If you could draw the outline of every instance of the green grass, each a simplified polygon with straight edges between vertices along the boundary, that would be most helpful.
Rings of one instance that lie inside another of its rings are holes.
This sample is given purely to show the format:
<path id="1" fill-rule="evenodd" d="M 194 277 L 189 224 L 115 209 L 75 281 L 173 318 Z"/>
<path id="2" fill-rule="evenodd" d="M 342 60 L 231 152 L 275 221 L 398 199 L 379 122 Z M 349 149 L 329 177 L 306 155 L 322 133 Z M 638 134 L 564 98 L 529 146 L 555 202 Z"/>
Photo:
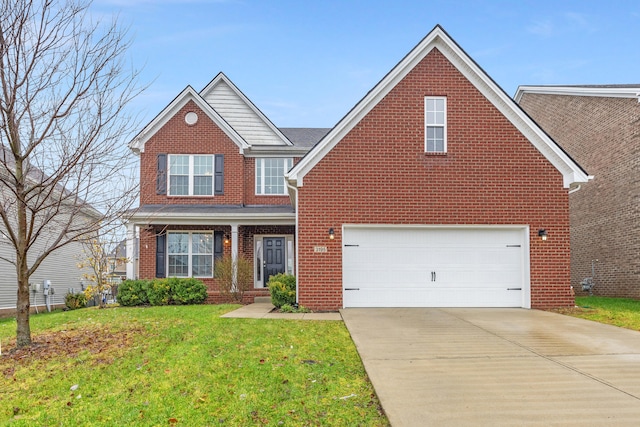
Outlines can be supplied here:
<path id="1" fill-rule="evenodd" d="M 576 304 L 579 309 L 567 311 L 566 313 L 573 316 L 635 330 L 640 332 L 640 301 L 635 299 L 602 297 L 590 296 L 592 297 L 576 297 Z"/>
<path id="2" fill-rule="evenodd" d="M 15 333 L 15 319 L 0 319 L 0 337 L 3 355 L 0 359 L 0 425 L 30 426 L 123 425 L 147 426 L 174 425 L 183 426 L 314 425 L 384 426 L 388 424 L 343 322 L 282 320 L 222 319 L 220 315 L 237 307 L 228 305 L 204 305 L 175 307 L 88 309 L 32 316 L 32 331 L 36 342 L 50 341 L 48 345 L 35 348 L 23 358 L 6 352 Z"/>

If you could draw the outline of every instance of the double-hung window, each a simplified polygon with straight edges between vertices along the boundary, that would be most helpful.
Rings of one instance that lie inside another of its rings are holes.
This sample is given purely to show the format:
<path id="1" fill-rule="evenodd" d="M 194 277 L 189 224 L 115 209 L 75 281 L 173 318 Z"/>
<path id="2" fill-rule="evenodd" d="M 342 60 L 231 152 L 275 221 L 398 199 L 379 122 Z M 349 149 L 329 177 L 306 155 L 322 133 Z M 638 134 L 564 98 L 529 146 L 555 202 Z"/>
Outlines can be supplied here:
<path id="1" fill-rule="evenodd" d="M 209 196 L 213 195 L 214 155 L 169 155 L 169 195 L 174 196 Z"/>
<path id="2" fill-rule="evenodd" d="M 256 195 L 286 195 L 287 193 L 285 182 L 284 175 L 292 166 L 293 162 L 291 158 L 256 158 Z"/>
<path id="3" fill-rule="evenodd" d="M 212 277 L 213 273 L 214 237 L 212 232 L 167 232 L 167 239 L 168 270 L 168 277 Z"/>
<path id="4" fill-rule="evenodd" d="M 446 102 L 446 97 L 425 97 L 425 152 L 430 153 L 446 153 L 447 147 L 447 125 Z"/>

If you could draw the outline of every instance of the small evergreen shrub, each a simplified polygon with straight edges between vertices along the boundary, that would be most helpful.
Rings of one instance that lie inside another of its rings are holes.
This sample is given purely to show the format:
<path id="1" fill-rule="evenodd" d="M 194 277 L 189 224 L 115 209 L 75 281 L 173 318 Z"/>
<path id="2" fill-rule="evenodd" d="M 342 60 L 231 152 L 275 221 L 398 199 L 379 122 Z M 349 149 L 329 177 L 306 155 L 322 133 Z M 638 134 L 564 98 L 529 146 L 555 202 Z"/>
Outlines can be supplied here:
<path id="1" fill-rule="evenodd" d="M 146 280 L 124 280 L 119 286 L 117 298 L 120 305 L 125 306 L 135 306 L 149 304 L 149 300 L 147 292 L 147 289 L 150 285 L 150 281 Z"/>
<path id="2" fill-rule="evenodd" d="M 153 279 L 150 283 L 147 289 L 147 294 L 149 303 L 153 306 L 168 305 L 170 300 L 170 287 L 168 279 Z"/>
<path id="3" fill-rule="evenodd" d="M 268 286 L 271 296 L 272 302 L 275 307 L 280 308 L 286 304 L 293 306 L 296 301 L 296 278 L 292 275 L 282 273 L 269 277 Z"/>
<path id="4" fill-rule="evenodd" d="M 65 305 L 68 309 L 72 310 L 86 307 L 87 299 L 84 293 L 80 292 L 81 293 L 70 293 L 66 294 L 65 299 Z"/>
<path id="5" fill-rule="evenodd" d="M 171 303 L 180 304 L 184 305 L 189 304 L 201 304 L 207 299 L 207 289 L 202 281 L 192 278 L 183 279 L 173 278 L 168 279 L 171 291 Z"/>

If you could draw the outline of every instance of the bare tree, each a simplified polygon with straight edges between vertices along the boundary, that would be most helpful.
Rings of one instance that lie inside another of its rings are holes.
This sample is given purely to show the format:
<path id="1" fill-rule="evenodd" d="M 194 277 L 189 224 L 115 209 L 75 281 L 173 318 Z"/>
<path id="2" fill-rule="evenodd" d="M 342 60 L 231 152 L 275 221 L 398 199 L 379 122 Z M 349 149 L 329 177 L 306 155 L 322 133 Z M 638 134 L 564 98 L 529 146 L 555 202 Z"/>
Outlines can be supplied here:
<path id="1" fill-rule="evenodd" d="M 17 273 L 17 346 L 31 345 L 29 287 L 29 279 L 47 256 L 69 243 L 92 239 L 116 223 L 117 219 L 135 201 L 134 162 L 124 144 L 136 124 L 126 115 L 125 106 L 142 90 L 137 84 L 137 72 L 130 69 L 125 60 L 130 41 L 115 19 L 109 23 L 93 22 L 88 10 L 91 3 L 80 0 L 0 0 L 0 143 L 0 225 L 6 241 L 15 249 L 15 257 L 1 259 L 14 265 Z"/>

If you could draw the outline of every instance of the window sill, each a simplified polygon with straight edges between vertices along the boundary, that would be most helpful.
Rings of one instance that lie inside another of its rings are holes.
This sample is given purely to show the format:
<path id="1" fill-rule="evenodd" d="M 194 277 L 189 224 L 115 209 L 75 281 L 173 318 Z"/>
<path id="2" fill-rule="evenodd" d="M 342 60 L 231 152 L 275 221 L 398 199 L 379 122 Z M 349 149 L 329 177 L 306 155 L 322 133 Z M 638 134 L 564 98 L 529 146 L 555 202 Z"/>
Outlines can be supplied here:
<path id="1" fill-rule="evenodd" d="M 434 156 L 436 157 L 447 156 L 448 153 L 446 152 L 424 152 L 425 156 Z"/>

